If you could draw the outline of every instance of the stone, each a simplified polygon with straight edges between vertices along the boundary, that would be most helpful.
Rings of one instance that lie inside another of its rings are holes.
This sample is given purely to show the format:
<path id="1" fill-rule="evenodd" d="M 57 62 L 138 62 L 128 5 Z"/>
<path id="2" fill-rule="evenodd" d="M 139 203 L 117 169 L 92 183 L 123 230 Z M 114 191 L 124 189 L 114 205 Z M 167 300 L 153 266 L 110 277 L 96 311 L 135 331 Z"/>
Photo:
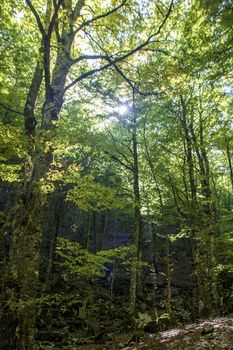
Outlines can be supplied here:
<path id="1" fill-rule="evenodd" d="M 156 333 L 158 330 L 158 325 L 156 321 L 150 321 L 152 322 L 148 322 L 144 327 L 144 331 L 147 333 Z"/>
<path id="2" fill-rule="evenodd" d="M 201 331 L 201 335 L 206 335 L 214 332 L 214 328 L 212 324 L 206 324 L 202 330 Z"/>

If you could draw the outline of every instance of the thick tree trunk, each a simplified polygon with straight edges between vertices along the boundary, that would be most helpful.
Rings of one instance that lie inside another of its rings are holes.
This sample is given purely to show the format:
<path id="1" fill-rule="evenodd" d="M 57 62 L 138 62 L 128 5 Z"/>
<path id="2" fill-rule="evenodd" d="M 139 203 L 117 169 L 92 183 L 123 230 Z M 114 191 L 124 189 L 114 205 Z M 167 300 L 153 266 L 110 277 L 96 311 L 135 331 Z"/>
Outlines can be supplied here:
<path id="1" fill-rule="evenodd" d="M 39 60 L 36 65 L 36 66 L 29 91 L 26 101 L 24 109 L 24 113 L 25 133 L 30 137 L 31 137 L 35 135 L 36 128 L 37 122 L 35 116 L 35 109 L 36 103 L 39 93 L 40 87 L 42 82 L 43 74 L 43 69 Z M 41 51 L 43 48 L 42 46 Z"/>
<path id="2" fill-rule="evenodd" d="M 10 269 L 11 275 L 16 282 L 17 288 L 12 289 L 17 307 L 17 323 L 16 344 L 15 349 L 20 350 L 32 350 L 34 347 L 35 323 L 36 319 L 36 302 L 38 287 L 39 266 L 40 258 L 40 249 L 48 200 L 41 187 L 41 180 L 46 179 L 46 174 L 53 159 L 52 149 L 48 152 L 45 151 L 46 142 L 49 141 L 50 134 L 42 134 L 42 138 L 37 142 L 32 160 L 32 175 L 23 191 L 22 199 L 19 204 L 21 209 L 14 229 L 13 238 L 13 243 L 11 248 Z M 55 67 L 51 86 L 53 94 L 47 97 L 43 107 L 42 118 L 42 131 L 52 131 L 55 127 L 52 121 L 57 120 L 63 101 L 61 97 L 63 92 L 66 78 L 68 71 L 67 58 L 63 66 L 59 63 L 63 60 L 64 54 L 61 50 L 58 55 L 57 60 L 59 67 Z M 69 48 L 71 44 L 69 41 Z"/>
<path id="3" fill-rule="evenodd" d="M 4 305 L 4 315 L 5 319 L 4 323 L 9 324 L 9 330 L 11 328 L 10 337 L 6 331 L 1 337 L 0 349 L 32 349 L 32 340 L 34 336 L 35 315 L 24 305 L 33 301 L 29 297 L 30 293 L 36 295 L 33 287 L 34 283 L 30 286 L 31 280 L 37 279 L 36 272 L 34 276 L 25 277 L 30 270 L 33 269 L 34 264 L 38 264 L 39 254 L 33 255 L 32 259 L 27 259 L 31 251 L 38 247 L 38 238 L 35 234 L 30 241 L 28 237 L 30 230 L 37 226 L 37 216 L 34 220 L 32 215 L 28 212 L 37 210 L 38 216 L 41 209 L 39 204 L 40 200 L 36 200 L 37 194 L 33 196 L 31 179 L 32 181 L 33 163 L 32 158 L 34 153 L 36 125 L 35 108 L 42 81 L 43 70 L 38 60 L 35 68 L 32 80 L 27 96 L 24 108 L 24 116 L 25 132 L 28 142 L 27 152 L 28 156 L 26 161 L 23 181 L 19 186 L 7 221 L 8 225 L 12 227 L 13 232 L 9 259 L 6 263 L 3 280 L 1 300 L 3 300 L 1 304 Z M 31 319 L 31 323 L 28 328 L 28 330 L 25 334 L 27 319 Z M 51 10 L 47 7 L 46 17 L 49 18 Z M 13 303 L 16 310 L 11 311 Z M 44 50 L 42 45 L 39 52 Z"/>
<path id="4" fill-rule="evenodd" d="M 46 214 L 46 223 L 44 229 L 44 234 L 42 239 L 42 243 L 41 256 L 40 266 L 42 285 L 42 292 L 50 290 L 53 282 L 54 282 L 53 275 L 54 260 L 56 249 L 56 242 L 58 235 L 60 226 L 60 222 L 63 214 L 64 204 L 64 197 L 61 191 L 56 190 L 53 197 L 52 195 L 49 200 L 48 210 Z"/>

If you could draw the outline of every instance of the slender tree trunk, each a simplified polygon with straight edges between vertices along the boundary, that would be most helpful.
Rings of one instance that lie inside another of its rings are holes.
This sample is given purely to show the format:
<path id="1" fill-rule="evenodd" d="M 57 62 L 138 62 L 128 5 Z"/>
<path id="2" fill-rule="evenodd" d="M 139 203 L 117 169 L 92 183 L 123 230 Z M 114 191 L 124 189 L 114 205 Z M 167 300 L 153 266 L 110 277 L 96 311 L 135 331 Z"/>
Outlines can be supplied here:
<path id="1" fill-rule="evenodd" d="M 89 252 L 90 251 L 91 239 L 91 224 L 92 212 L 90 211 L 88 218 L 87 226 L 86 241 L 86 248 Z"/>
<path id="2" fill-rule="evenodd" d="M 186 145 L 186 155 L 187 159 L 189 176 L 190 186 L 191 196 L 192 200 L 191 203 L 192 207 L 191 209 L 194 213 L 195 209 L 196 197 L 196 188 L 194 167 L 193 158 L 192 146 L 192 142 L 190 134 L 188 127 L 187 118 L 187 110 L 186 103 L 182 95 L 180 97 L 182 109 L 182 116 L 181 120 L 184 132 L 185 139 Z"/>
<path id="3" fill-rule="evenodd" d="M 97 219 L 96 221 L 96 213 L 97 212 L 93 211 L 93 252 L 96 253 L 97 251 L 97 229 L 96 225 L 97 227 L 96 223 Z"/>
<path id="4" fill-rule="evenodd" d="M 166 310 L 169 315 L 172 313 L 171 304 L 171 299 L 172 295 L 171 288 L 171 271 L 170 254 L 170 244 L 169 239 L 170 238 L 166 237 L 166 269 L 167 287 L 166 305 Z"/>
<path id="5" fill-rule="evenodd" d="M 165 210 L 163 198 L 161 190 L 157 180 L 157 178 L 154 167 L 147 144 L 146 135 L 146 121 L 145 119 L 144 126 L 144 144 L 146 153 L 146 157 L 149 167 L 151 171 L 152 177 L 156 186 L 156 189 L 158 193 L 159 201 L 161 216 L 161 226 L 165 225 Z M 166 243 L 166 276 L 167 280 L 166 299 L 166 305 L 167 313 L 171 314 L 172 310 L 171 309 L 171 296 L 172 298 L 171 289 L 171 276 L 170 255 L 170 248 L 169 237 L 165 237 Z M 153 289 L 156 290 L 156 288 Z"/>
<path id="6" fill-rule="evenodd" d="M 139 286 L 140 280 L 140 266 L 142 243 L 142 226 L 141 203 L 140 199 L 139 178 L 138 153 L 137 132 L 137 113 L 135 103 L 135 96 L 133 91 L 132 123 L 133 132 L 132 136 L 133 148 L 133 179 L 134 201 L 134 230 L 133 243 L 135 251 L 133 260 L 132 265 L 130 285 L 130 301 L 129 310 L 131 315 L 135 315 L 136 307 L 136 303 L 137 295 L 141 286 Z"/>
<path id="7" fill-rule="evenodd" d="M 101 215 L 101 227 L 100 238 L 98 246 L 98 249 L 102 249 L 104 244 L 106 233 L 108 220 L 108 216 L 107 212 L 102 214 Z"/>
<path id="8" fill-rule="evenodd" d="M 196 269 L 198 285 L 199 304 L 198 308 L 200 316 L 209 315 L 213 307 L 217 300 L 217 284 L 215 270 L 216 263 L 215 258 L 215 243 L 216 217 L 215 208 L 210 185 L 210 167 L 204 141 L 204 137 L 202 115 L 202 110 L 199 114 L 199 139 L 198 139 L 194 130 L 193 122 L 193 115 L 191 118 L 191 122 L 187 124 L 186 111 L 184 103 L 182 101 L 183 115 L 183 126 L 185 133 L 185 139 L 187 147 L 187 163 L 189 168 L 190 184 L 191 193 L 193 193 L 192 198 L 192 203 L 191 208 L 195 209 L 190 212 L 190 222 L 194 237 L 196 247 L 195 252 Z M 193 185 L 194 171 L 193 162 L 189 154 L 193 155 L 195 151 L 198 160 L 200 181 L 201 187 L 201 192 L 204 199 L 197 204 L 196 190 L 193 192 Z"/>
<path id="9" fill-rule="evenodd" d="M 230 152 L 230 150 L 229 141 L 226 146 L 226 150 L 227 158 L 229 166 L 230 173 L 230 177 L 232 189 L 233 191 L 233 173 L 232 160 L 232 156 Z"/>
<path id="10" fill-rule="evenodd" d="M 203 160 L 203 165 L 201 173 L 202 185 L 202 193 L 204 197 L 204 216 L 207 235 L 206 240 L 207 247 L 206 249 L 208 253 L 208 276 L 209 286 L 210 292 L 207 292 L 209 296 L 208 300 L 209 308 L 208 313 L 211 314 L 216 307 L 218 302 L 217 281 L 217 277 L 215 269 L 217 264 L 216 262 L 215 243 L 215 238 L 218 233 L 217 227 L 216 210 L 216 204 L 213 197 L 212 190 L 210 183 L 210 166 L 208 156 L 205 145 L 204 138 L 204 130 L 202 113 L 202 109 L 201 109 L 199 117 L 200 150 L 201 158 Z"/>
<path id="11" fill-rule="evenodd" d="M 182 125 L 184 133 L 184 137 L 188 170 L 191 196 L 191 200 L 189 216 L 186 223 L 190 226 L 192 234 L 193 246 L 195 246 L 194 256 L 195 266 L 198 287 L 198 308 L 200 316 L 206 308 L 208 293 L 206 287 L 208 282 L 206 276 L 206 266 L 208 266 L 207 257 L 206 244 L 202 245 L 203 239 L 203 212 L 197 200 L 197 189 L 195 180 L 194 159 L 194 155 L 195 147 L 193 151 L 194 136 L 192 126 L 193 128 L 193 121 L 191 118 L 191 123 L 188 122 L 187 107 L 186 103 L 182 95 L 181 97 L 182 117 Z M 199 160 L 200 169 L 202 170 L 204 166 L 203 161 L 200 157 L 200 153 L 197 152 L 197 156 Z M 203 178 L 200 180 L 203 181 Z"/>
<path id="12" fill-rule="evenodd" d="M 113 302 L 114 292 L 115 275 L 115 273 L 116 269 L 113 265 L 111 280 L 110 289 L 110 294 L 111 302 Z"/>

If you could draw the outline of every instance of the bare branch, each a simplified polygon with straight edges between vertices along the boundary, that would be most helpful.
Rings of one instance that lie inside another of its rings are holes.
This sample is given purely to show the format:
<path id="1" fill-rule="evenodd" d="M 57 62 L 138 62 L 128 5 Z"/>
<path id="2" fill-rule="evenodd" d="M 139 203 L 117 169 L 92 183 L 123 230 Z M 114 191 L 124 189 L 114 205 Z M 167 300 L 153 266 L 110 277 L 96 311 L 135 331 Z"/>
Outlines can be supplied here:
<path id="1" fill-rule="evenodd" d="M 58 44 L 59 43 L 61 42 L 61 37 L 59 31 L 58 19 L 56 17 L 54 24 L 54 29 L 56 36 Z M 53 5 L 55 9 L 56 7 L 56 0 L 53 0 Z"/>
<path id="2" fill-rule="evenodd" d="M 163 17 L 164 15 L 164 13 L 163 12 L 157 4 L 156 3 L 156 7 L 160 13 L 160 15 L 161 13 Z"/>
<path id="3" fill-rule="evenodd" d="M 160 0 L 157 0 L 159 3 L 167 9 L 168 9 L 167 5 L 165 4 L 163 4 L 165 3 Z M 156 6 L 157 6 L 157 5 L 156 4 Z"/>
<path id="4" fill-rule="evenodd" d="M 84 73 L 69 84 L 64 88 L 64 93 L 73 86 L 77 84 L 78 82 L 83 80 L 88 77 L 94 74 L 102 71 L 112 66 L 112 64 L 107 64 L 99 68 L 93 69 L 85 73 Z"/>
<path id="5" fill-rule="evenodd" d="M 160 93 L 152 92 L 145 92 L 141 91 L 134 81 L 130 80 L 119 67 L 115 63 L 113 66 L 115 69 L 122 77 L 128 84 L 131 88 L 133 90 L 139 94 L 145 97 L 152 96 L 158 96 L 159 94 Z"/>

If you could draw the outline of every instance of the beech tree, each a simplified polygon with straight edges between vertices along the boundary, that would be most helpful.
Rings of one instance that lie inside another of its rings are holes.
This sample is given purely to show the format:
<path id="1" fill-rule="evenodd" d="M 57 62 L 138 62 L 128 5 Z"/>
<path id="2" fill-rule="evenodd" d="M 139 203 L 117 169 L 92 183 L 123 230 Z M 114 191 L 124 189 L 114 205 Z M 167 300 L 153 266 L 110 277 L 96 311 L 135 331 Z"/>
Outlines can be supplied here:
<path id="1" fill-rule="evenodd" d="M 59 0 L 57 1 L 48 1 L 46 11 L 42 4 L 25 1 L 31 13 L 31 17 L 36 23 L 41 36 L 41 47 L 39 51 L 42 57 L 37 64 L 28 93 L 24 110 L 25 124 L 25 131 L 28 136 L 29 144 L 28 154 L 30 159 L 26 176 L 24 183 L 19 191 L 15 211 L 15 219 L 12 244 L 7 272 L 8 276 L 6 282 L 13 278 L 17 286 L 18 296 L 12 288 L 13 297 L 23 305 L 17 309 L 17 331 L 15 347 L 19 349 L 32 349 L 35 326 L 35 308 L 32 301 L 37 295 L 38 281 L 39 250 L 43 229 L 43 225 L 47 201 L 41 190 L 41 180 L 45 177 L 53 158 L 53 152 L 50 146 L 46 146 L 52 139 L 63 104 L 65 94 L 80 81 L 111 67 L 117 68 L 117 63 L 125 60 L 153 41 L 161 32 L 172 10 L 172 1 L 162 18 L 156 29 L 151 31 L 143 41 L 135 43 L 122 54 L 122 50 L 126 44 L 123 35 L 123 43 L 118 44 L 119 52 L 111 52 L 106 55 L 107 50 L 94 54 L 88 54 L 80 47 L 73 50 L 77 57 L 72 56 L 72 45 L 76 46 L 76 39 L 85 34 L 83 42 L 85 46 L 85 39 L 93 36 L 87 32 L 95 31 L 94 26 L 102 21 L 103 29 L 103 35 L 111 35 L 108 26 L 109 21 L 115 21 L 119 23 L 118 30 L 114 31 L 112 37 L 116 40 L 128 7 L 130 17 L 131 5 L 125 0 L 115 6 L 102 4 L 90 3 L 87 7 L 82 0 L 76 2 Z M 41 115 L 41 124 L 36 128 L 37 122 L 34 111 L 42 80 L 43 73 L 45 93 Z M 84 63 L 99 60 L 100 64 L 97 63 L 93 66 Z M 81 70 L 74 69 L 79 63 Z M 73 80 L 67 82 L 68 74 Z M 90 9 L 94 14 L 90 15 Z"/>

